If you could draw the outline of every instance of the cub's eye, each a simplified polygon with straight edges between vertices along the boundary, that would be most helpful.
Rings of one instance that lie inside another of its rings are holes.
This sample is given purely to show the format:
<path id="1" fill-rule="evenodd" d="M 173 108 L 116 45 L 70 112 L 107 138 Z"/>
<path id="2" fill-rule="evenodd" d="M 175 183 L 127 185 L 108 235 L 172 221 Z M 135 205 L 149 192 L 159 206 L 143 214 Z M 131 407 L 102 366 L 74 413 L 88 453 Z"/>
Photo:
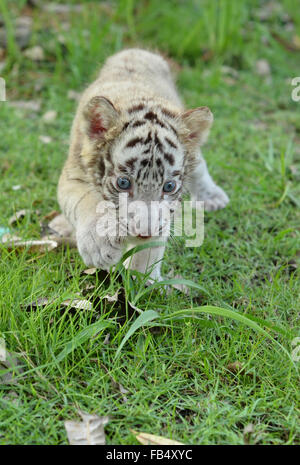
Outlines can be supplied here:
<path id="1" fill-rule="evenodd" d="M 173 192 L 175 190 L 176 186 L 176 182 L 174 181 L 168 181 L 164 184 L 163 189 L 163 191 L 167 193 Z"/>
<path id="2" fill-rule="evenodd" d="M 120 189 L 125 190 L 129 190 L 131 186 L 131 181 L 126 177 L 118 177 L 117 180 L 117 184 Z"/>

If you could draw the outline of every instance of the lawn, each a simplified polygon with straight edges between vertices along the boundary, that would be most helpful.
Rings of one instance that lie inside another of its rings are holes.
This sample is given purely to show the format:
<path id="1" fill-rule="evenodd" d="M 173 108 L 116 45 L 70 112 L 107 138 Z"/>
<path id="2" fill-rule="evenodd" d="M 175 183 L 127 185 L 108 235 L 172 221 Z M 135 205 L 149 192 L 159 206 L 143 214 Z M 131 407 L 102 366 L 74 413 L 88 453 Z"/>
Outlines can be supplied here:
<path id="1" fill-rule="evenodd" d="M 8 385 L 4 367 L 0 373 L 0 444 L 68 444 L 65 420 L 79 420 L 78 410 L 111 418 L 105 429 L 107 444 L 139 444 L 132 430 L 159 435 L 188 444 L 300 444 L 298 361 L 293 343 L 299 335 L 300 283 L 300 102 L 293 101 L 291 79 L 299 75 L 300 51 L 300 11 L 295 0 L 276 2 L 251 1 L 160 0 L 82 1 L 73 4 L 82 6 L 68 12 L 48 11 L 51 3 L 0 0 L 0 12 L 7 31 L 7 44 L 0 49 L 0 58 L 5 64 L 0 73 L 6 80 L 7 102 L 1 102 L 0 153 L 0 226 L 25 239 L 39 239 L 46 214 L 58 208 L 56 197 L 57 182 L 68 148 L 69 131 L 77 104 L 75 97 L 93 80 L 106 57 L 126 47 L 137 46 L 158 50 L 170 59 L 177 72 L 177 84 L 188 108 L 209 105 L 216 119 L 204 152 L 211 174 L 230 196 L 230 202 L 224 211 L 205 213 L 205 238 L 201 248 L 187 248 L 179 237 L 169 242 L 163 265 L 164 276 L 171 278 L 178 275 L 197 284 L 187 294 L 173 288 L 171 292 L 157 285 L 146 290 L 142 276 L 135 281 L 122 268 L 103 282 L 100 274 L 84 275 L 85 266 L 76 250 L 66 247 L 47 252 L 17 251 L 0 244 L 0 337 L 5 340 L 7 350 L 21 361 L 23 369 Z M 30 39 L 25 48 L 20 49 L 15 39 L 16 17 L 32 17 Z M 128 339 L 124 339 L 140 313 L 128 311 L 132 300 L 140 309 L 157 317 L 138 328 Z M 92 311 L 62 306 L 62 302 L 76 298 L 89 299 L 97 310 Z M 22 209 L 28 210 L 24 218 L 11 227 L 8 218 Z M 11 103 L 23 101 L 39 103 L 35 109 L 27 109 Z M 27 51 L 41 45 L 43 54 L 39 60 Z M 105 297 L 118 291 L 121 298 L 114 305 Z M 56 111 L 56 117 L 47 122 L 42 116 L 49 111 Z M 31 305 L 41 298 L 49 299 L 46 305 Z M 223 315 L 214 313 L 214 307 L 223 308 Z M 246 317 L 244 325 L 237 317 Z"/>

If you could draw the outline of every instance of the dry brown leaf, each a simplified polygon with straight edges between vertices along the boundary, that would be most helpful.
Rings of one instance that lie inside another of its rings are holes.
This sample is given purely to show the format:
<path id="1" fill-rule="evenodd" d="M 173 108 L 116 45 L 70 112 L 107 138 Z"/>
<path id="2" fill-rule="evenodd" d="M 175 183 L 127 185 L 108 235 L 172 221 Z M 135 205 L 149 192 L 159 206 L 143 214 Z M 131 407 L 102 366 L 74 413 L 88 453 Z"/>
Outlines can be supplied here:
<path id="1" fill-rule="evenodd" d="M 14 29 L 14 33 L 15 37 L 14 38 L 19 47 L 23 49 L 23 48 L 27 46 L 30 39 L 32 26 L 32 19 L 28 16 L 23 16 L 15 19 Z M 6 48 L 7 44 L 7 32 L 4 27 L 0 27 L 0 46 Z"/>
<path id="2" fill-rule="evenodd" d="M 38 45 L 34 46 L 25 50 L 24 52 L 24 56 L 27 58 L 28 58 L 33 61 L 42 61 L 46 58 L 45 57 L 44 51 L 42 47 Z"/>
<path id="3" fill-rule="evenodd" d="M 52 220 L 60 214 L 60 212 L 56 210 L 53 210 L 47 214 L 43 217 L 43 220 L 51 221 Z"/>
<path id="4" fill-rule="evenodd" d="M 118 300 L 118 294 L 119 294 L 117 290 L 116 293 L 113 295 L 112 296 L 108 294 L 103 297 L 105 299 L 109 302 L 117 302 Z"/>
<path id="5" fill-rule="evenodd" d="M 96 274 L 97 270 L 96 268 L 90 268 L 83 271 L 83 273 L 87 275 L 92 275 Z"/>
<path id="6" fill-rule="evenodd" d="M 97 415 L 91 415 L 81 411 L 78 411 L 83 421 L 79 422 L 71 421 L 66 421 L 64 423 L 70 445 L 105 445 L 106 443 L 104 427 L 109 421 L 109 417 L 100 417 Z"/>
<path id="7" fill-rule="evenodd" d="M 1 237 L 1 243 L 4 244 L 9 243 L 13 243 L 17 241 L 21 241 L 22 240 L 21 237 L 18 236 L 13 234 L 7 233 Z"/>
<path id="8" fill-rule="evenodd" d="M 78 4 L 79 5 L 72 4 L 74 5 L 64 4 L 60 4 L 52 2 L 50 4 L 50 2 L 46 4 L 41 4 L 40 6 L 43 10 L 51 13 L 60 14 L 66 14 L 72 12 L 81 12 L 82 10 L 82 5 Z"/>
<path id="9" fill-rule="evenodd" d="M 27 110 L 37 112 L 40 110 L 41 106 L 41 102 L 39 101 L 23 101 L 19 100 L 21 101 L 11 101 L 6 103 L 11 107 L 12 107 L 23 110 Z"/>
<path id="10" fill-rule="evenodd" d="M 68 99 L 72 100 L 79 101 L 79 100 L 81 96 L 82 95 L 78 92 L 73 90 L 69 90 L 67 94 Z"/>
<path id="11" fill-rule="evenodd" d="M 269 62 L 265 59 L 260 59 L 256 61 L 255 65 L 256 73 L 261 76 L 269 76 L 271 72 L 271 70 Z"/>
<path id="12" fill-rule="evenodd" d="M 139 442 L 144 445 L 185 445 L 182 443 L 174 440 L 151 434 L 147 433 L 139 432 L 132 430 L 131 431 Z"/>
<path id="13" fill-rule="evenodd" d="M 7 351 L 5 346 L 5 342 L 3 337 L 0 343 L 1 350 L 0 367 L 0 385 L 15 384 L 17 383 L 16 376 L 20 375 L 23 371 L 22 364 L 21 360 L 15 355 Z"/>
<path id="14" fill-rule="evenodd" d="M 46 123 L 52 123 L 57 117 L 57 112 L 54 110 L 48 110 L 42 117 L 43 121 Z"/>
<path id="15" fill-rule="evenodd" d="M 251 436 L 254 432 L 254 426 L 251 422 L 244 427 L 243 434 L 243 436 L 245 444 L 249 444 Z"/>
<path id="16" fill-rule="evenodd" d="M 42 143 L 47 144 L 51 143 L 54 140 L 49 136 L 45 135 L 41 135 L 40 134 L 39 139 Z"/>
<path id="17" fill-rule="evenodd" d="M 87 300 L 82 299 L 69 299 L 63 302 L 62 301 L 62 305 L 73 308 L 85 310 L 93 310 L 93 308 L 92 303 Z"/>
<path id="18" fill-rule="evenodd" d="M 176 289 L 181 291 L 183 293 L 187 295 L 190 294 L 190 289 L 184 284 L 173 284 L 172 287 Z M 174 276 L 175 279 L 183 279 L 183 277 L 182 276 L 177 274 L 177 275 Z"/>
<path id="19" fill-rule="evenodd" d="M 229 371 L 235 374 L 240 372 L 243 373 L 244 371 L 243 367 L 241 363 L 242 362 L 236 361 L 235 362 L 229 363 L 226 367 Z"/>
<path id="20" fill-rule="evenodd" d="M 10 403 L 16 405 L 14 406 L 19 407 L 21 404 L 22 403 L 17 393 L 16 392 L 11 390 L 12 391 L 9 391 L 7 395 L 3 397 L 3 399 Z"/>
<path id="21" fill-rule="evenodd" d="M 43 252 L 50 251 L 58 247 L 58 242 L 53 240 L 24 240 L 26 241 L 21 240 L 21 241 L 16 240 L 14 241 L 5 243 L 6 248 L 9 250 L 13 250 L 20 251 L 26 249 L 31 252 L 40 251 L 38 252 Z"/>
<path id="22" fill-rule="evenodd" d="M 4 338 L 0 338 L 0 361 L 5 361 L 6 359 L 6 345 L 5 340 Z"/>

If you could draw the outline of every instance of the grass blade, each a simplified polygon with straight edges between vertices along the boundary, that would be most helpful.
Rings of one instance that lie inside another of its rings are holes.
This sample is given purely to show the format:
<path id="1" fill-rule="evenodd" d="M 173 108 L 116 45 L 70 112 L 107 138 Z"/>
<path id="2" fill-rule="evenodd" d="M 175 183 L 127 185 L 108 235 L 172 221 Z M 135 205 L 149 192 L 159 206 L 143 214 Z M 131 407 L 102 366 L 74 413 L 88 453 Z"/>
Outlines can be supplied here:
<path id="1" fill-rule="evenodd" d="M 73 351 L 97 333 L 113 325 L 110 321 L 105 321 L 101 320 L 88 326 L 81 331 L 70 341 L 66 344 L 64 348 L 59 354 L 56 358 L 56 362 L 60 362 L 64 359 Z"/>
<path id="2" fill-rule="evenodd" d="M 134 321 L 129 330 L 121 342 L 121 343 L 118 348 L 115 357 L 116 359 L 122 348 L 126 342 L 134 333 L 136 331 L 147 323 L 155 319 L 161 318 L 157 311 L 151 310 L 149 310 L 144 312 Z"/>

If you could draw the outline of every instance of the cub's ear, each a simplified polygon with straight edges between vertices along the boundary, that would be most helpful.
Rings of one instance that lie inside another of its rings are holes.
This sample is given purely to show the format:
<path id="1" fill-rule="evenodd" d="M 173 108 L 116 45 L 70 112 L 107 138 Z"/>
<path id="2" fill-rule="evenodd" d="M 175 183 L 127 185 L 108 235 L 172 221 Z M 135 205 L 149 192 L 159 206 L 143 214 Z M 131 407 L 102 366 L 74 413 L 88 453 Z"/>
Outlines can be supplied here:
<path id="1" fill-rule="evenodd" d="M 206 141 L 208 137 L 210 128 L 213 122 L 213 115 L 208 107 L 198 107 L 198 108 L 186 111 L 181 115 L 181 119 L 184 127 L 183 132 L 183 138 L 185 143 L 189 148 L 194 149 L 198 146 L 203 145 Z"/>
<path id="2" fill-rule="evenodd" d="M 106 98 L 102 96 L 95 96 L 86 104 L 83 110 L 83 113 L 85 121 L 85 129 L 87 134 L 90 138 L 95 140 L 103 138 L 106 132 L 111 128 L 116 125 L 117 120 L 119 116 L 119 113 L 114 106 L 111 101 Z"/>

